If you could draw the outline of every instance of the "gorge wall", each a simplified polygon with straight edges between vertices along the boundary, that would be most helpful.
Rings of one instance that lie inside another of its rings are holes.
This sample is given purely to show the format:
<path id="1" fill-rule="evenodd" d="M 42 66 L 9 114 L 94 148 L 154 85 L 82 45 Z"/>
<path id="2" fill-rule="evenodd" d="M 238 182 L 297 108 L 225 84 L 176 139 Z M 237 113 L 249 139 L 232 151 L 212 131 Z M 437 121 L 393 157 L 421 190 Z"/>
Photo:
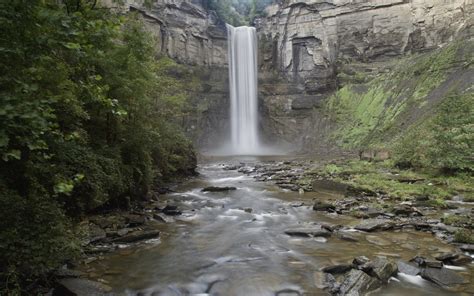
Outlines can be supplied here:
<path id="1" fill-rule="evenodd" d="M 199 86 L 190 90 L 189 107 L 183 123 L 187 133 L 193 140 L 198 147 L 203 148 L 211 147 L 227 135 L 229 126 L 229 103 L 227 47 L 227 35 L 225 23 L 218 19 L 216 13 L 208 10 L 205 0 L 160 0 L 152 1 L 150 6 L 146 6 L 143 0 L 128 0 L 122 5 L 117 4 L 110 0 L 106 4 L 110 6 L 115 6 L 124 12 L 136 12 L 141 16 L 156 42 L 157 55 L 169 57 L 180 64 L 186 65 L 188 70 L 186 75 L 192 75 Z M 177 72 L 172 74 L 179 78 L 183 73 Z"/>
<path id="2" fill-rule="evenodd" d="M 267 7 L 267 17 L 257 22 L 260 40 L 261 106 L 264 113 L 264 128 L 268 134 L 305 147 L 325 146 L 329 134 L 333 132 L 335 125 L 321 109 L 329 97 L 336 90 L 349 83 L 364 83 L 371 79 L 389 71 L 402 56 L 431 50 L 451 42 L 458 38 L 470 38 L 472 34 L 474 0 L 387 0 L 373 1 L 351 0 L 286 0 Z"/>
<path id="3" fill-rule="evenodd" d="M 369 90 L 368 83 L 374 79 L 382 79 L 408 56 L 414 56 L 445 46 L 455 40 L 472 38 L 474 0 L 283 0 L 266 7 L 266 16 L 255 21 L 259 36 L 259 109 L 261 116 L 260 124 L 267 142 L 290 143 L 295 150 L 330 150 L 335 147 L 334 141 L 329 141 L 338 127 L 325 107 L 337 91 L 351 84 L 360 93 Z M 207 0 L 155 0 L 151 7 L 145 8 L 142 0 L 128 0 L 122 10 L 139 11 L 157 41 L 157 53 L 171 57 L 179 63 L 187 65 L 199 82 L 199 90 L 191 94 L 189 114 L 183 124 L 199 148 L 212 148 L 221 139 L 226 138 L 229 130 L 229 99 L 227 65 L 227 37 L 224 23 L 215 13 L 207 8 Z M 416 58 L 404 60 L 408 65 L 416 62 Z M 430 91 L 439 86 L 432 84 Z M 427 110 L 422 110 L 416 114 L 422 114 Z M 387 95 L 384 100 L 391 99 Z"/>

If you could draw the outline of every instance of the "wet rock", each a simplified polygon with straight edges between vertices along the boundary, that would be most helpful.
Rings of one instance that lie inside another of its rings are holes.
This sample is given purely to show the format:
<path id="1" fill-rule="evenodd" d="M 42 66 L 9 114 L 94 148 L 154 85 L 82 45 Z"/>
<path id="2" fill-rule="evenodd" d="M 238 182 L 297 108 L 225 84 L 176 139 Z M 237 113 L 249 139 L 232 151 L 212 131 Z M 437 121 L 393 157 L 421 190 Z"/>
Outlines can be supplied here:
<path id="1" fill-rule="evenodd" d="M 232 191 L 238 189 L 235 187 L 230 187 L 228 186 L 224 187 L 219 187 L 212 186 L 204 188 L 200 191 L 205 192 L 225 192 Z"/>
<path id="2" fill-rule="evenodd" d="M 355 258 L 354 257 L 353 263 L 354 265 L 359 266 L 366 264 L 370 262 L 370 259 L 365 256 L 359 256 Z"/>
<path id="3" fill-rule="evenodd" d="M 459 248 L 463 251 L 467 252 L 474 253 L 474 244 L 462 244 L 458 246 L 460 247 Z"/>
<path id="4" fill-rule="evenodd" d="M 108 286 L 101 283 L 85 279 L 75 278 L 66 278 L 58 281 L 58 285 L 53 292 L 53 296 L 76 296 L 105 295 L 109 293 L 112 289 Z"/>
<path id="5" fill-rule="evenodd" d="M 92 243 L 100 241 L 105 239 L 106 238 L 106 234 L 105 230 L 98 226 L 94 224 L 90 224 L 89 227 L 89 242 Z"/>
<path id="6" fill-rule="evenodd" d="M 424 266 L 431 268 L 441 268 L 443 267 L 443 263 L 438 261 L 429 260 L 425 260 L 423 267 Z"/>
<path id="7" fill-rule="evenodd" d="M 419 266 L 425 266 L 425 264 L 426 258 L 425 258 L 421 256 L 418 255 L 416 256 L 409 260 L 411 261 L 409 262 L 413 262 Z"/>
<path id="8" fill-rule="evenodd" d="M 448 261 L 452 259 L 459 257 L 459 254 L 457 253 L 445 253 L 441 255 L 435 257 L 436 260 L 443 261 L 443 262 Z"/>
<path id="9" fill-rule="evenodd" d="M 320 226 L 314 226 L 316 227 L 306 228 L 297 228 L 289 229 L 285 230 L 285 234 L 292 236 L 305 237 L 330 237 L 332 233 L 325 229 Z"/>
<path id="10" fill-rule="evenodd" d="M 151 230 L 149 231 L 141 231 L 132 233 L 112 240 L 112 242 L 117 243 L 131 243 L 144 240 L 151 239 L 159 237 L 160 233 L 159 231 L 155 230 Z"/>
<path id="11" fill-rule="evenodd" d="M 146 221 L 146 217 L 142 215 L 137 215 L 129 214 L 124 216 L 129 227 L 135 227 L 143 225 Z"/>
<path id="12" fill-rule="evenodd" d="M 124 229 L 121 229 L 116 232 L 117 236 L 121 236 L 120 237 L 124 236 L 130 232 L 130 229 L 126 228 L 122 228 Z"/>
<path id="13" fill-rule="evenodd" d="M 392 244 L 391 242 L 383 238 L 371 235 L 367 235 L 366 238 L 367 241 L 373 244 L 380 246 L 387 246 Z"/>
<path id="14" fill-rule="evenodd" d="M 154 213 L 153 216 L 154 219 L 160 222 L 166 223 L 170 223 L 174 222 L 173 218 L 169 217 L 168 217 L 165 215 L 157 213 Z"/>
<path id="15" fill-rule="evenodd" d="M 252 213 L 253 211 L 253 209 L 251 208 L 244 208 L 244 211 L 247 213 Z"/>
<path id="16" fill-rule="evenodd" d="M 465 280 L 459 275 L 457 273 L 445 268 L 437 269 L 439 268 L 426 268 L 421 272 L 421 276 L 425 279 L 433 282 L 443 287 L 466 283 Z"/>
<path id="17" fill-rule="evenodd" d="M 354 228 L 358 230 L 369 232 L 371 232 L 379 230 L 388 230 L 393 228 L 394 224 L 388 220 L 386 219 L 369 219 L 365 221 L 364 221 L 360 224 L 355 226 Z"/>
<path id="18" fill-rule="evenodd" d="M 324 280 L 326 288 L 327 291 L 333 294 L 336 294 L 338 291 L 339 293 L 340 285 L 340 284 L 332 274 L 328 273 L 324 273 Z"/>
<path id="19" fill-rule="evenodd" d="M 313 209 L 315 211 L 321 211 L 334 212 L 336 209 L 337 208 L 333 205 L 328 203 L 320 202 L 322 201 L 318 201 L 314 204 Z"/>
<path id="20" fill-rule="evenodd" d="M 469 264 L 472 262 L 472 258 L 469 256 L 463 254 L 459 254 L 459 256 L 448 261 L 447 263 L 450 264 L 457 266 L 460 266 Z"/>
<path id="21" fill-rule="evenodd" d="M 384 259 L 386 258 L 379 258 L 381 257 L 377 258 L 373 261 L 373 267 L 371 273 L 373 275 L 383 282 L 387 283 L 389 279 L 397 273 L 398 269 L 398 267 L 396 263 L 390 260 Z"/>
<path id="22" fill-rule="evenodd" d="M 173 205 L 167 205 L 162 211 L 165 215 L 172 216 L 177 216 L 182 214 L 182 213 L 179 209 L 178 211 L 178 207 Z"/>
<path id="23" fill-rule="evenodd" d="M 352 269 L 344 278 L 339 290 L 339 295 L 364 295 L 368 292 L 376 289 L 380 287 L 382 283 L 377 279 L 370 276 L 366 273 L 360 270 Z"/>
<path id="24" fill-rule="evenodd" d="M 326 273 L 335 274 L 341 274 L 345 273 L 349 271 L 353 268 L 353 265 L 349 264 L 339 264 L 337 265 L 329 266 L 322 268 L 322 271 Z"/>
<path id="25" fill-rule="evenodd" d="M 403 261 L 397 261 L 397 263 L 398 271 L 405 274 L 415 276 L 421 273 L 421 269 L 413 265 Z"/>
<path id="26" fill-rule="evenodd" d="M 394 207 L 395 208 L 391 211 L 396 215 L 401 216 L 423 216 L 423 214 L 417 209 L 408 205 L 401 205 Z"/>
<path id="27" fill-rule="evenodd" d="M 353 236 L 349 234 L 342 232 L 338 232 L 337 235 L 337 237 L 341 239 L 342 240 L 343 240 L 351 242 L 358 242 L 359 240 Z"/>

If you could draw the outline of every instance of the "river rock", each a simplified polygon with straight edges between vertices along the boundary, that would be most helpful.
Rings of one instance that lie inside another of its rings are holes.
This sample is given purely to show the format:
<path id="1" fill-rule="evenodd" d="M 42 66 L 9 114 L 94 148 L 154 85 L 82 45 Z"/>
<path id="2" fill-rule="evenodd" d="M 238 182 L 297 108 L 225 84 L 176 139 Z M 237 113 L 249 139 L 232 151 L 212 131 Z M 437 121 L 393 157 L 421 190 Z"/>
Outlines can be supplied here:
<path id="1" fill-rule="evenodd" d="M 459 247 L 462 251 L 471 252 L 469 253 L 474 253 L 474 244 L 463 244 L 459 245 Z"/>
<path id="2" fill-rule="evenodd" d="M 445 287 L 465 283 L 464 278 L 459 275 L 455 272 L 445 268 L 437 269 L 439 268 L 426 268 L 421 272 L 421 276 L 427 280 L 434 282 L 440 286 Z"/>
<path id="3" fill-rule="evenodd" d="M 463 254 L 459 254 L 459 256 L 448 261 L 448 263 L 454 265 L 458 266 L 470 264 L 472 261 L 472 257 Z"/>
<path id="4" fill-rule="evenodd" d="M 329 266 L 322 268 L 322 270 L 323 272 L 333 274 L 341 274 L 345 273 L 349 271 L 353 268 L 353 265 L 349 264 L 339 264 L 335 265 Z"/>
<path id="5" fill-rule="evenodd" d="M 322 211 L 333 212 L 337 209 L 336 208 L 334 205 L 327 203 L 319 201 L 317 201 L 313 206 L 313 210 L 316 211 Z"/>
<path id="6" fill-rule="evenodd" d="M 129 215 L 124 215 L 124 216 L 129 227 L 135 227 L 143 225 L 146 221 L 146 217 L 142 215 L 141 215 L 127 214 Z"/>
<path id="7" fill-rule="evenodd" d="M 393 228 L 394 226 L 392 222 L 386 219 L 369 219 L 367 220 L 362 222 L 354 227 L 355 229 L 368 232 L 371 232 L 379 230 L 388 230 Z"/>
<path id="8" fill-rule="evenodd" d="M 370 276 L 366 273 L 360 270 L 352 269 L 344 278 L 339 290 L 339 295 L 364 295 L 368 292 L 376 289 L 380 287 L 382 283 L 377 279 Z"/>
<path id="9" fill-rule="evenodd" d="M 204 188 L 200 191 L 205 192 L 223 192 L 232 191 L 238 189 L 235 187 L 219 187 L 211 186 L 209 187 Z"/>
<path id="10" fill-rule="evenodd" d="M 401 206 L 396 206 L 392 211 L 395 215 L 402 216 L 423 216 L 423 214 L 417 209 L 408 205 L 399 205 Z"/>
<path id="11" fill-rule="evenodd" d="M 161 222 L 166 223 L 170 223 L 174 222 L 174 219 L 165 215 L 158 213 L 154 213 L 153 216 L 154 219 Z"/>
<path id="12" fill-rule="evenodd" d="M 421 269 L 417 267 L 406 262 L 399 260 L 401 261 L 397 261 L 398 272 L 402 273 L 413 276 L 415 276 L 421 273 Z"/>
<path id="13" fill-rule="evenodd" d="M 397 264 L 393 261 L 382 258 L 378 257 L 380 258 L 376 258 L 373 262 L 372 274 L 380 280 L 385 283 L 387 283 L 389 279 L 397 273 L 398 269 Z"/>
<path id="14" fill-rule="evenodd" d="M 98 226 L 94 224 L 90 224 L 89 227 L 89 243 L 92 243 L 100 241 L 105 239 L 106 238 L 106 234 L 105 230 Z"/>
<path id="15" fill-rule="evenodd" d="M 107 295 L 112 289 L 108 286 L 101 283 L 85 279 L 77 278 L 66 278 L 58 281 L 58 285 L 53 292 L 53 296 L 93 296 Z"/>
<path id="16" fill-rule="evenodd" d="M 391 242 L 383 238 L 377 236 L 371 235 L 367 235 L 366 238 L 367 241 L 373 244 L 380 246 L 387 246 L 392 244 Z"/>
<path id="17" fill-rule="evenodd" d="M 294 228 L 285 230 L 285 234 L 292 236 L 307 237 L 326 237 L 326 238 L 331 236 L 331 232 L 325 229 L 320 226 L 313 226 L 315 227 L 305 228 Z"/>
<path id="18" fill-rule="evenodd" d="M 177 216 L 182 214 L 182 213 L 179 209 L 178 211 L 178 207 L 173 205 L 167 205 L 162 211 L 165 215 L 172 216 Z"/>
<path id="19" fill-rule="evenodd" d="M 151 230 L 149 231 L 140 231 L 125 235 L 125 236 L 117 238 L 112 240 L 112 242 L 117 243 L 131 243 L 143 240 L 151 239 L 156 238 L 160 235 L 160 231 L 155 230 Z"/>

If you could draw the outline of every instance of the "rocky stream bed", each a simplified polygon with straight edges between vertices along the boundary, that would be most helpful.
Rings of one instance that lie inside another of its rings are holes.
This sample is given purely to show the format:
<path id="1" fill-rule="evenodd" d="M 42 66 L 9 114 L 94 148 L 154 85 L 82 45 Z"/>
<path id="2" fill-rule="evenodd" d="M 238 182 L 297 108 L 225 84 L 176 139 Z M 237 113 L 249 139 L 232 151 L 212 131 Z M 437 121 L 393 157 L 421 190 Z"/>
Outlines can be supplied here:
<path id="1" fill-rule="evenodd" d="M 92 217 L 85 223 L 88 229 L 85 258 L 73 269 L 65 268 L 58 273 L 59 282 L 52 295 L 315 295 L 364 295 L 369 292 L 378 295 L 472 295 L 474 291 L 473 264 L 474 245 L 454 243 L 453 237 L 458 228 L 444 224 L 442 218 L 447 213 L 472 214 L 473 203 L 453 201 L 446 209 L 435 208 L 419 197 L 404 201 L 393 201 L 391 207 L 373 206 L 390 202 L 386 196 L 365 194 L 341 183 L 315 178 L 308 181 L 306 173 L 321 164 L 301 159 L 287 159 L 247 158 L 213 160 L 200 166 L 200 176 L 189 180 L 169 190 L 163 190 L 148 202 L 128 213 L 114 213 L 104 216 Z"/>

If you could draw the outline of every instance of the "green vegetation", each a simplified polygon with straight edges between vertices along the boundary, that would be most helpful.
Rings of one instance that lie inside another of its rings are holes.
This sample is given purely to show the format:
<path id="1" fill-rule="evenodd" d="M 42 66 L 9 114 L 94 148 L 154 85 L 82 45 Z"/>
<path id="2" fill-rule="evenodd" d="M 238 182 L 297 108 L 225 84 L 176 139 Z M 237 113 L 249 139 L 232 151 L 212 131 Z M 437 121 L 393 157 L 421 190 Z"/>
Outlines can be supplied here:
<path id="1" fill-rule="evenodd" d="M 256 17 L 264 16 L 264 8 L 275 0 L 207 0 L 207 7 L 212 10 L 216 11 L 216 12 L 220 19 L 229 24 L 236 26 L 251 25 Z"/>
<path id="2" fill-rule="evenodd" d="M 437 207 L 446 207 L 445 199 L 449 199 L 453 196 L 460 195 L 468 198 L 474 194 L 474 176 L 467 174 L 460 174 L 455 176 L 445 177 L 444 175 L 434 172 L 430 173 L 396 168 L 393 161 L 379 162 L 355 161 L 350 161 L 338 164 L 329 164 L 324 167 L 320 168 L 308 173 L 309 175 L 332 179 L 352 186 L 354 191 L 371 195 L 378 194 L 387 195 L 393 199 L 404 200 L 420 197 L 425 197 L 429 198 L 428 204 Z"/>
<path id="3" fill-rule="evenodd" d="M 78 254 L 80 244 L 75 238 L 75 224 L 81 215 L 109 207 L 127 207 L 135 201 L 144 199 L 151 186 L 184 174 L 193 173 L 196 161 L 192 147 L 179 128 L 179 119 L 187 112 L 184 108 L 189 93 L 196 86 L 191 75 L 168 58 L 157 59 L 153 41 L 137 15 L 120 16 L 93 1 L 13 0 L 0 2 L 0 97 L 0 213 L 2 220 L 0 231 L 0 289 L 8 294 L 36 279 Z"/>
<path id="4" fill-rule="evenodd" d="M 460 171 L 473 170 L 474 165 L 474 96 L 471 92 L 463 95 L 450 95 L 439 105 L 436 115 L 413 127 L 402 137 L 400 142 L 394 145 L 395 158 L 398 163 L 406 166 L 417 167 L 432 167 L 447 171 Z"/>
<path id="5" fill-rule="evenodd" d="M 438 104 L 447 96 L 458 97 L 457 101 L 463 101 L 463 106 L 473 101 L 472 89 L 462 89 L 460 94 L 453 93 L 453 89 L 457 89 L 457 82 L 450 82 L 440 91 L 436 95 L 431 93 L 443 83 L 454 68 L 468 68 L 472 66 L 472 57 L 467 53 L 474 48 L 474 41 L 460 41 L 428 54 L 411 56 L 403 58 L 394 66 L 392 71 L 378 75 L 368 82 L 356 72 L 351 79 L 342 79 L 356 82 L 360 80 L 361 84 L 347 84 L 334 94 L 329 100 L 325 107 L 325 111 L 337 124 L 338 128 L 334 133 L 334 137 L 339 145 L 348 148 L 389 147 L 396 143 L 409 127 L 416 125 L 438 111 L 442 113 L 449 109 Z M 444 126 L 461 123 L 468 127 L 473 121 L 472 106 L 466 110 L 452 110 L 444 119 Z M 463 122 L 449 122 L 448 116 L 468 116 Z M 458 133 L 469 132 L 464 129 L 451 137 L 457 139 Z M 469 139 L 462 139 L 465 143 Z M 342 73 L 345 78 L 347 74 Z"/>
<path id="6" fill-rule="evenodd" d="M 461 243 L 474 244 L 474 235 L 472 232 L 472 231 L 465 229 L 461 229 L 456 232 L 454 237 L 454 241 L 458 243 Z"/>

